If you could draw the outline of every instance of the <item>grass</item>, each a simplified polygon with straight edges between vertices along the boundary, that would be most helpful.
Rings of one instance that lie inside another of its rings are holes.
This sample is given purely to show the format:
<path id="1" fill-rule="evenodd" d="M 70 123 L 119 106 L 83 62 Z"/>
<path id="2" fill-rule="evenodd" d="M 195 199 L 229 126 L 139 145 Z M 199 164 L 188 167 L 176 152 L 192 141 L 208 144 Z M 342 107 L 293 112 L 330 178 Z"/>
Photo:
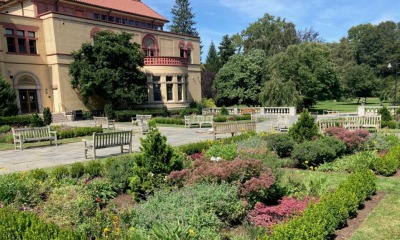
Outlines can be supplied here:
<path id="1" fill-rule="evenodd" d="M 317 104 L 310 108 L 310 111 L 314 112 L 318 112 L 319 114 L 323 114 L 323 110 L 327 110 L 345 112 L 356 112 L 358 107 L 362 103 L 357 103 L 357 99 L 353 99 L 355 100 L 340 101 L 340 102 L 333 100 L 321 101 L 317 103 Z M 366 105 L 372 105 L 379 106 L 381 102 L 380 102 L 379 98 L 367 98 Z M 389 103 L 385 104 L 384 102 L 384 105 L 390 105 Z M 360 101 L 360 102 L 364 100 L 363 97 Z"/>

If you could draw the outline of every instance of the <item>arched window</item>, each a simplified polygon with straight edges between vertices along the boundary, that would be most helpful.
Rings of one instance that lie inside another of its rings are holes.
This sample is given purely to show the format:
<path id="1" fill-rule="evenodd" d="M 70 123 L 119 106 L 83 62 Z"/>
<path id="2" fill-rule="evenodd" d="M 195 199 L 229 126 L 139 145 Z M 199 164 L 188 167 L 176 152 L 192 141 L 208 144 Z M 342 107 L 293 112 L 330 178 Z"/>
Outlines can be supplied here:
<path id="1" fill-rule="evenodd" d="M 192 52 L 194 48 L 192 43 L 190 42 L 186 42 L 182 40 L 181 40 L 178 45 L 180 52 L 180 57 L 182 58 L 186 58 L 188 59 L 188 63 L 191 64 L 192 62 Z"/>
<path id="2" fill-rule="evenodd" d="M 144 52 L 146 57 L 153 57 L 158 56 L 158 46 L 155 38 L 151 35 L 146 35 L 143 39 L 142 44 L 142 48 Z"/>

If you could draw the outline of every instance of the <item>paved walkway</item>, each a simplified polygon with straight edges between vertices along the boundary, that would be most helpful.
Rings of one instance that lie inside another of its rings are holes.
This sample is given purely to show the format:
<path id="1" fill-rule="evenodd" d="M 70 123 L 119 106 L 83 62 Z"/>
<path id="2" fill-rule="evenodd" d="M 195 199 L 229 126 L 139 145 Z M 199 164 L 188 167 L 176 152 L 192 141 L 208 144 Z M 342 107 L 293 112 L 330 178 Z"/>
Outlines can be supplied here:
<path id="1" fill-rule="evenodd" d="M 44 168 L 53 167 L 58 165 L 71 164 L 75 162 L 83 162 L 92 160 L 90 159 L 84 159 L 84 142 L 76 142 L 76 143 L 60 144 L 57 146 L 49 146 L 25 149 L 21 151 L 17 150 L 0 151 L 0 174 L 3 174 L 18 171 L 25 171 L 37 168 Z M 173 146 L 177 146 L 209 139 L 213 139 L 213 134 L 207 133 L 210 128 L 190 128 L 190 129 L 174 127 L 157 127 L 163 135 L 167 137 L 167 142 Z M 99 158 L 108 157 L 114 155 L 120 155 L 120 148 L 118 147 L 109 148 L 96 150 L 96 154 Z M 130 123 L 116 123 L 116 130 L 129 130 L 131 129 L 138 132 L 138 127 L 134 126 Z M 75 122 L 64 123 L 72 126 L 94 126 L 94 121 L 77 121 Z M 139 151 L 140 142 L 139 138 L 143 136 L 137 133 L 133 137 L 133 151 Z M 265 131 L 269 131 L 270 126 L 270 122 L 257 123 L 257 132 Z M 225 135 L 216 135 L 220 138 L 229 137 L 230 133 Z M 89 157 L 91 157 L 89 150 Z"/>

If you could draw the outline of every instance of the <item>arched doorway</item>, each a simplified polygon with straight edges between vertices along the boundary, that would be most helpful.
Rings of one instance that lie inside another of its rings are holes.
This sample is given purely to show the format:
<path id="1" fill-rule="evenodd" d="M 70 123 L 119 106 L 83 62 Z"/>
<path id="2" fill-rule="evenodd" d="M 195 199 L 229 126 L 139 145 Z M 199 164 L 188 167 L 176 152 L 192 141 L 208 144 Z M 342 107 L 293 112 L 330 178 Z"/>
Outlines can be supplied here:
<path id="1" fill-rule="evenodd" d="M 17 74 L 15 80 L 14 86 L 17 93 L 17 100 L 20 111 L 21 114 L 37 113 L 41 112 L 41 108 L 42 104 L 41 105 L 40 91 L 41 87 L 39 82 L 35 76 L 31 74 L 25 73 Z"/>

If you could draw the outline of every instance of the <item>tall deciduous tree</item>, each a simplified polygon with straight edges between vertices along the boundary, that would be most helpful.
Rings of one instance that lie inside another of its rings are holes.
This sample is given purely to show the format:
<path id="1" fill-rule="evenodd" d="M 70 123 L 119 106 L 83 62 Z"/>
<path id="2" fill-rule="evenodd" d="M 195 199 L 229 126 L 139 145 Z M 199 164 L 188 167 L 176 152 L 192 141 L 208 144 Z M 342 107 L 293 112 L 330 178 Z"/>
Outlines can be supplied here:
<path id="1" fill-rule="evenodd" d="M 271 56 L 275 54 L 283 51 L 289 46 L 300 42 L 296 31 L 294 23 L 288 23 L 283 19 L 279 17 L 275 18 L 273 15 L 265 14 L 263 18 L 258 19 L 258 21 L 252 24 L 246 29 L 242 32 L 242 36 L 244 40 L 244 51 L 247 52 L 253 49 L 262 49 L 267 56 Z"/>
<path id="2" fill-rule="evenodd" d="M 72 53 L 73 60 L 69 68 L 69 73 L 72 78 L 71 83 L 72 87 L 77 90 L 82 97 L 87 98 L 92 96 L 96 96 L 105 100 L 109 103 L 116 103 L 118 99 L 123 99 L 133 103 L 141 103 L 147 99 L 147 90 L 145 74 L 140 69 L 144 64 L 144 55 L 139 44 L 131 42 L 132 35 L 124 32 L 120 34 L 113 33 L 108 31 L 100 31 L 94 37 L 94 44 L 86 43 L 82 44 L 81 49 Z"/>
<path id="3" fill-rule="evenodd" d="M 376 77 L 372 68 L 365 64 L 359 65 L 355 64 L 350 67 L 346 69 L 344 76 L 344 90 L 348 98 L 353 98 L 357 97 L 359 101 L 363 96 L 366 100 L 367 97 L 372 97 L 376 90 L 378 86 L 378 83 Z"/>
<path id="4" fill-rule="evenodd" d="M 169 26 L 171 32 L 193 36 L 197 36 L 199 35 L 195 27 L 193 26 L 197 23 L 194 21 L 195 15 L 192 11 L 189 0 L 176 0 L 174 5 L 171 11 L 173 18 L 172 23 L 173 24 Z"/>
<path id="5" fill-rule="evenodd" d="M 219 50 L 218 54 L 220 63 L 220 67 L 222 67 L 228 61 L 231 56 L 235 54 L 235 48 L 234 44 L 229 36 L 230 35 L 224 35 L 221 42 L 219 46 Z"/>
<path id="6" fill-rule="evenodd" d="M 260 95 L 260 101 L 263 106 L 269 107 L 296 106 L 302 104 L 302 99 L 300 95 L 296 89 L 296 84 L 290 80 L 285 82 L 277 76 L 273 75 L 269 81 L 265 82 L 264 86 Z"/>
<path id="7" fill-rule="evenodd" d="M 259 96 L 264 82 L 265 68 L 264 69 L 266 58 L 265 54 L 261 49 L 256 49 L 244 54 L 237 54 L 232 56 L 229 60 L 220 70 L 215 78 L 213 87 L 216 91 L 216 99 L 219 106 L 224 105 L 229 106 L 235 104 L 255 105 L 259 104 Z"/>
<path id="8" fill-rule="evenodd" d="M 17 114 L 18 112 L 18 108 L 16 100 L 16 95 L 15 91 L 12 87 L 6 80 L 1 77 L 0 78 L 0 116 L 12 116 Z"/>

